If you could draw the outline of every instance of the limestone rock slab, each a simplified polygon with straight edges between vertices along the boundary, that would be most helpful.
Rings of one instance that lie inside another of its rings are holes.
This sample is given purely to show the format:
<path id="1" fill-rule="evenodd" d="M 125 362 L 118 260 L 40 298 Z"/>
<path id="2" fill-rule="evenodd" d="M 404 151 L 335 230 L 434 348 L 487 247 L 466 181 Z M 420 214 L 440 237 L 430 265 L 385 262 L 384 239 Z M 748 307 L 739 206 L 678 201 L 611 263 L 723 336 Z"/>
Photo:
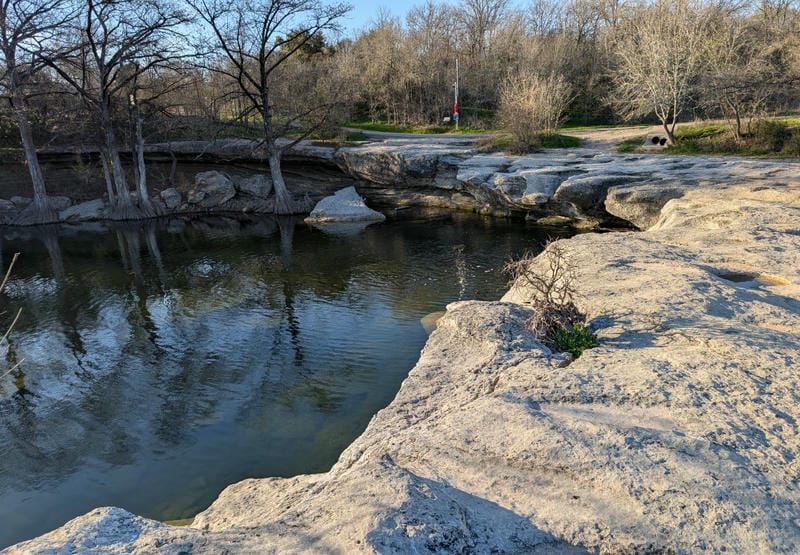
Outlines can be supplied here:
<path id="1" fill-rule="evenodd" d="M 658 182 L 640 183 L 630 185 L 609 187 L 604 203 L 605 209 L 611 214 L 630 222 L 640 229 L 648 229 L 658 221 L 663 207 L 669 200 L 681 197 L 694 184 L 687 182 Z"/>
<path id="2" fill-rule="evenodd" d="M 384 215 L 366 206 L 363 199 L 352 186 L 338 191 L 332 195 L 319 201 L 305 221 L 311 223 L 354 222 L 370 222 L 386 220 Z"/>

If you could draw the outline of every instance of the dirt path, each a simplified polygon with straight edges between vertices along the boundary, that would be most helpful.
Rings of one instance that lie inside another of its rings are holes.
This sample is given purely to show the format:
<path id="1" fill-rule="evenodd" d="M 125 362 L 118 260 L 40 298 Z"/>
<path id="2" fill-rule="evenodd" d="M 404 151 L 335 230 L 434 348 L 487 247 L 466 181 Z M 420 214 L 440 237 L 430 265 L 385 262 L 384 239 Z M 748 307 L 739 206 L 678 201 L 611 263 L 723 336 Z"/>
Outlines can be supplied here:
<path id="1" fill-rule="evenodd" d="M 626 127 L 600 128 L 596 129 L 571 131 L 567 130 L 562 131 L 563 135 L 572 136 L 584 140 L 583 147 L 601 150 L 615 150 L 617 145 L 626 140 L 642 137 L 650 133 L 661 131 L 661 126 L 632 126 Z"/>

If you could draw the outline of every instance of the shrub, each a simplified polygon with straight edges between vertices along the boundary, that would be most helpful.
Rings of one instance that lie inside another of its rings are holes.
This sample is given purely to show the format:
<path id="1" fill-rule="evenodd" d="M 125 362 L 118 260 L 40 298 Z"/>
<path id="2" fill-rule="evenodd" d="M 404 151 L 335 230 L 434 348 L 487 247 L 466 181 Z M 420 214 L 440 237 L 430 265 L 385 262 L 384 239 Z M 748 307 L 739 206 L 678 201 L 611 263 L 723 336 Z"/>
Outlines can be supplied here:
<path id="1" fill-rule="evenodd" d="M 779 152 L 784 148 L 784 143 L 790 135 L 787 125 L 783 122 L 772 120 L 761 120 L 754 126 L 753 138 L 756 147 L 760 147 L 768 152 Z"/>
<path id="2" fill-rule="evenodd" d="M 559 350 L 572 353 L 575 358 L 580 356 L 584 350 L 597 346 L 596 337 L 579 322 L 571 326 L 561 326 L 555 330 L 553 341 Z"/>
<path id="3" fill-rule="evenodd" d="M 14 326 L 21 315 L 22 309 L 19 309 L 12 321 L 0 339 L 0 347 L 5 348 L 9 345 L 8 338 Z M 11 261 L 4 277 L 0 283 L 0 292 L 2 292 L 6 285 L 10 277 L 15 264 L 19 256 L 19 253 L 15 253 Z M 10 368 L 0 374 L 1 379 L 15 371 L 24 361 L 24 359 L 18 361 Z"/>
<path id="4" fill-rule="evenodd" d="M 790 156 L 800 156 L 800 129 L 795 128 L 790 136 L 784 141 L 781 153 Z"/>
<path id="5" fill-rule="evenodd" d="M 505 83 L 500 92 L 497 115 L 502 125 L 515 136 L 518 141 L 527 144 L 536 144 L 542 132 L 555 133 L 563 122 L 564 113 L 571 100 L 571 87 L 563 76 L 553 74 L 543 77 L 530 73 L 520 73 L 511 76 Z"/>
<path id="6" fill-rule="evenodd" d="M 575 304 L 576 267 L 569 258 L 561 241 L 551 241 L 539 257 L 528 251 L 518 260 L 507 263 L 504 270 L 510 279 L 510 285 L 520 288 L 528 297 L 527 301 L 535 312 L 527 324 L 528 329 L 538 338 L 551 348 L 571 352 L 576 358 L 586 349 L 596 346 L 596 341 L 592 333 L 584 327 L 586 317 Z"/>

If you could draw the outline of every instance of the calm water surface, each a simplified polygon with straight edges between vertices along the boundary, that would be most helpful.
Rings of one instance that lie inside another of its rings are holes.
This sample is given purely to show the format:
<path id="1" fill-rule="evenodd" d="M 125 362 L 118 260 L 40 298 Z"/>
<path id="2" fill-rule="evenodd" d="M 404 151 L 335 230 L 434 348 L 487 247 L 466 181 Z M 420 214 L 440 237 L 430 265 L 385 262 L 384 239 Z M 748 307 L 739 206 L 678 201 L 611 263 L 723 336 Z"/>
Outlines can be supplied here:
<path id="1" fill-rule="evenodd" d="M 524 224 L 460 217 L 437 221 L 393 222 L 331 234 L 291 220 L 257 219 L 174 220 L 138 226 L 4 230 L 2 240 L 3 273 L 15 251 L 23 253 L 1 298 L 3 330 L 21 306 L 23 313 L 0 356 L 0 376 L 19 362 L 19 368 L 0 379 L 0 547 L 41 534 L 96 506 L 115 505 L 157 520 L 189 517 L 208 506 L 225 486 L 248 477 L 283 476 L 326 471 L 377 411 L 391 401 L 427 339 L 419 319 L 457 299 L 497 299 L 506 287 L 500 268 L 508 256 L 541 243 L 546 233 Z"/>

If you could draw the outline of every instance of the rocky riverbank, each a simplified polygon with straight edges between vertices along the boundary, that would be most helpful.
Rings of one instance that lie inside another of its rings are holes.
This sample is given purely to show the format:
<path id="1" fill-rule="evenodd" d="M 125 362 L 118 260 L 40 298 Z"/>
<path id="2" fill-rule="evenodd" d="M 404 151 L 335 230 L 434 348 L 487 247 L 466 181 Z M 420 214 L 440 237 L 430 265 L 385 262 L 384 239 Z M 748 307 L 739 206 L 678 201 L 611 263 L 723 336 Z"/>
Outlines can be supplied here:
<path id="1" fill-rule="evenodd" d="M 576 360 L 549 350 L 526 331 L 525 291 L 514 288 L 500 301 L 451 304 L 392 403 L 377 414 L 329 472 L 317 475 L 247 480 L 231 486 L 188 527 L 178 528 L 144 519 L 116 508 L 97 509 L 42 537 L 8 549 L 9 553 L 78 551 L 112 553 L 290 552 L 395 553 L 424 552 L 612 553 L 675 552 L 796 553 L 800 548 L 800 271 L 800 182 L 796 164 L 747 160 L 632 156 L 583 151 L 519 158 L 464 154 L 452 168 L 445 153 L 429 164 L 437 174 L 417 176 L 434 185 L 441 171 L 466 185 L 468 167 L 484 190 L 520 201 L 563 202 L 590 216 L 603 208 L 648 231 L 579 235 L 563 243 L 578 268 L 579 303 L 600 343 Z M 402 171 L 387 164 L 370 169 L 371 183 Z M 517 176 L 505 190 L 498 175 Z"/>
<path id="2" fill-rule="evenodd" d="M 428 140 L 391 138 L 383 141 L 339 148 L 303 143 L 287 153 L 285 159 L 288 167 L 303 170 L 290 183 L 290 188 L 309 210 L 320 200 L 347 186 L 354 186 L 370 207 L 389 213 L 404 207 L 429 207 L 478 212 L 498 216 L 523 217 L 546 224 L 563 223 L 585 228 L 632 225 L 644 230 L 654 224 L 665 202 L 703 184 L 774 183 L 793 180 L 799 165 L 795 162 L 619 153 L 584 149 L 548 151 L 521 157 L 478 153 L 471 143 L 455 139 Z M 218 213 L 273 213 L 272 181 L 265 172 L 229 173 L 222 164 L 217 171 L 198 172 L 192 183 L 159 189 L 152 199 L 157 212 L 164 216 Z M 229 140 L 212 142 L 195 141 L 151 146 L 148 152 L 154 159 L 179 156 L 181 160 L 200 160 L 217 164 L 263 162 L 263 155 L 251 141 Z M 52 199 L 63 222 L 99 221 L 109 216 L 108 204 L 100 198 L 78 203 L 64 196 Z M 19 196 L 0 201 L 0 224 L 10 224 L 31 199 Z"/>

